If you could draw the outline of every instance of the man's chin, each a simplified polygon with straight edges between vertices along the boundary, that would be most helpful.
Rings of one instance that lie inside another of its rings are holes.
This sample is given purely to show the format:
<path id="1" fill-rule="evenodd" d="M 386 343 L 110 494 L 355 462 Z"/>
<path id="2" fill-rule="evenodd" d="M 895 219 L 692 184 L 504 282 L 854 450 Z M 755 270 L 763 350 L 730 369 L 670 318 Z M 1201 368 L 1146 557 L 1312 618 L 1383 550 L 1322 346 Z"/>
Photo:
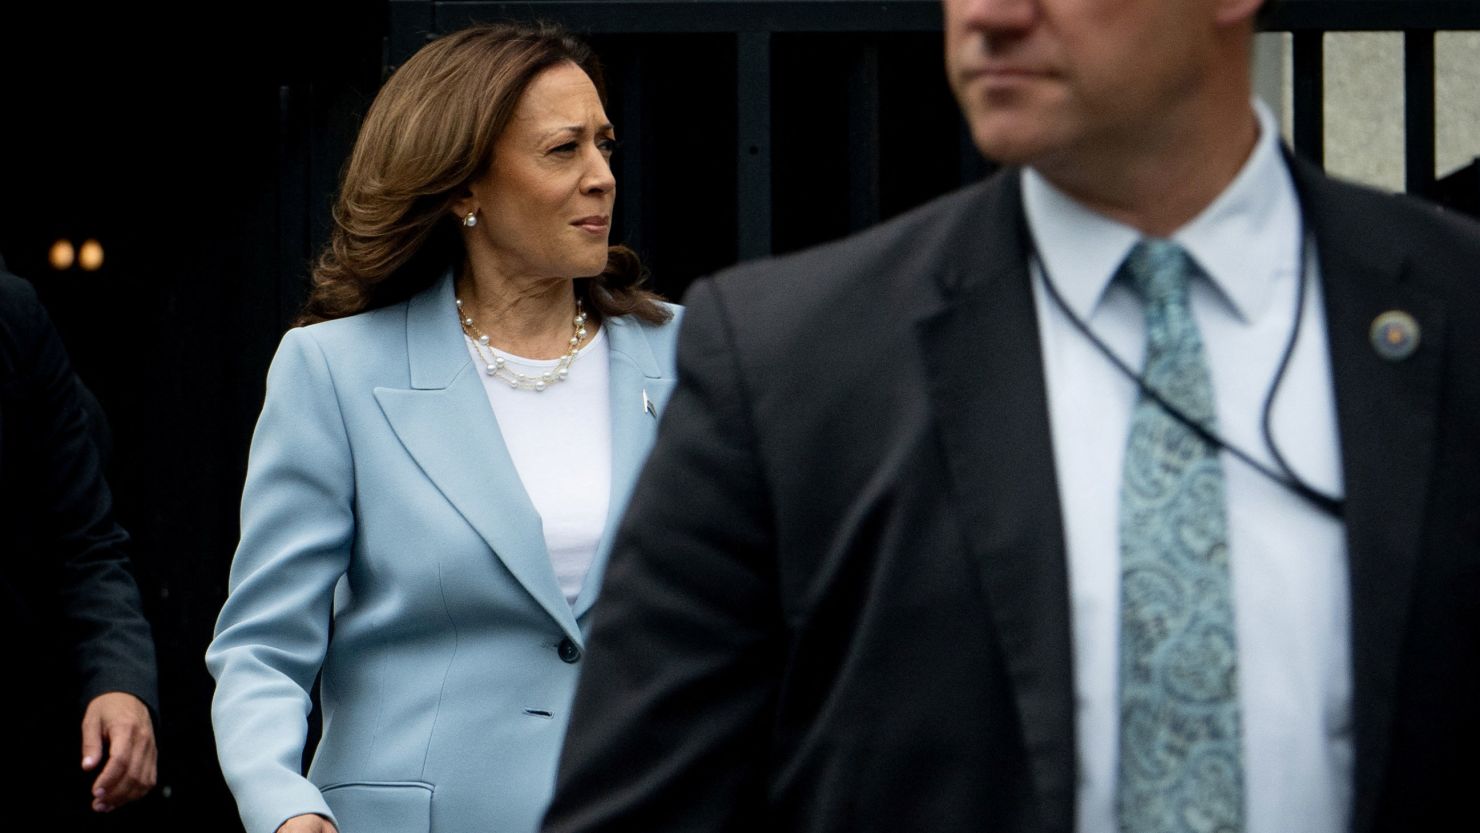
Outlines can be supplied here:
<path id="1" fill-rule="evenodd" d="M 973 130 L 973 142 L 983 156 L 999 164 L 1015 166 L 1029 166 L 1050 152 L 1052 148 L 1041 133 L 1033 131 L 993 130 Z"/>

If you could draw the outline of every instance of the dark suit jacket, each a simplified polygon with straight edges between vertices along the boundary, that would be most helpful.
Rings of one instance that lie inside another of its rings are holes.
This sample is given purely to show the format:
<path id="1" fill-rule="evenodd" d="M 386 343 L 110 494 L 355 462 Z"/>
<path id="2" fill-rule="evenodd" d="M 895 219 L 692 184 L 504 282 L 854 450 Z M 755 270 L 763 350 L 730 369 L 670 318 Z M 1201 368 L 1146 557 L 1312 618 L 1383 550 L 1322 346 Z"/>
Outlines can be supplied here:
<path id="1" fill-rule="evenodd" d="M 1065 550 L 1016 172 L 1007 172 L 842 243 L 732 271 L 693 288 L 679 349 L 679 382 L 612 559 L 545 833 L 648 831 L 1046 831 L 1070 833 L 1075 818 L 1075 719 Z M 1352 600 L 1356 831 L 1436 830 L 1451 811 L 1469 817 L 1480 764 L 1480 230 L 1415 202 L 1339 184 L 1302 165 L 1295 174 L 1320 257 L 1345 477 Z M 1404 362 L 1388 362 L 1372 349 L 1368 331 L 1374 317 L 1387 309 L 1407 309 L 1423 327 L 1420 347 Z"/>
<path id="2" fill-rule="evenodd" d="M 0 632 L 6 636 L 7 703 L 25 703 L 26 718 L 11 714 L 21 738 L 1 770 L 8 776 L 14 767 L 30 776 L 25 783 L 50 787 L 58 781 L 57 766 L 72 774 L 81 760 L 80 720 L 86 703 L 102 692 L 129 691 L 158 712 L 154 648 L 126 556 L 127 535 L 113 520 L 110 495 L 104 480 L 98 442 L 107 434 L 91 396 L 74 376 L 59 337 L 28 283 L 0 270 Z M 67 798 L 85 810 L 88 798 L 84 787 Z"/>

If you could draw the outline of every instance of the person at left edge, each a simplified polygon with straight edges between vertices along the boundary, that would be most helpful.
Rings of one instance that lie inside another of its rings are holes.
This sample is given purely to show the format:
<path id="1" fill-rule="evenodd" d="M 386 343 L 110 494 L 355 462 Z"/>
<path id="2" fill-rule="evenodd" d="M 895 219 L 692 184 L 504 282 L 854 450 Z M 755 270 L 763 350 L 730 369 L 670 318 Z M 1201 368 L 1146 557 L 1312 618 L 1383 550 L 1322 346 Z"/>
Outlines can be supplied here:
<path id="1" fill-rule="evenodd" d="M 346 172 L 330 246 L 320 260 L 301 325 L 285 336 L 269 372 L 265 404 L 253 439 L 242 505 L 241 538 L 207 665 L 217 680 L 212 714 L 222 769 L 249 833 L 477 831 L 533 833 L 552 791 L 556 764 L 609 541 L 673 383 L 674 308 L 641 288 L 636 255 L 608 243 L 615 185 L 609 162 L 616 136 L 602 106 L 600 69 L 588 48 L 551 27 L 496 26 L 457 32 L 426 45 L 391 77 L 368 111 Z M 311 687 L 320 672 L 324 731 L 307 775 L 300 773 Z"/>
<path id="2" fill-rule="evenodd" d="M 154 717 L 159 711 L 154 645 L 127 555 L 129 537 L 114 519 L 101 448 L 107 432 L 100 407 L 73 371 L 56 329 L 28 282 L 7 272 L 0 261 L 0 621 L 10 638 L 5 651 L 11 676 L 4 700 L 24 709 L 12 723 L 13 753 L 0 762 L 0 775 L 9 785 L 26 784 L 29 796 L 51 808 L 53 823 L 69 829 L 83 821 L 89 810 L 105 813 L 144 796 L 157 781 Z"/>

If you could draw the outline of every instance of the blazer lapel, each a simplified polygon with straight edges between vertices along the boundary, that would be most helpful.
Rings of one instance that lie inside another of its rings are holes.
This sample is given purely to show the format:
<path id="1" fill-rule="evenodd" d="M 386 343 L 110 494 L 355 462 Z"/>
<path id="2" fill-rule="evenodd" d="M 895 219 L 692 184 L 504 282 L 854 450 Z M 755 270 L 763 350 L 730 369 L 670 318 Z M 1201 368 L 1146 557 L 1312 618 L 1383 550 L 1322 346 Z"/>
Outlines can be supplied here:
<path id="1" fill-rule="evenodd" d="M 943 305 L 918 322 L 929 394 L 968 543 L 978 559 L 981 579 L 1011 679 L 1046 830 L 1066 833 L 1073 829 L 1076 788 L 1073 679 L 1068 578 L 1036 316 L 1029 277 L 1018 177 L 1009 173 L 992 179 L 965 206 L 942 254 Z"/>
<path id="2" fill-rule="evenodd" d="M 1398 673 L 1432 467 L 1444 332 L 1443 307 L 1438 300 L 1403 282 L 1406 255 L 1377 218 L 1353 207 L 1353 200 L 1313 168 L 1298 162 L 1292 166 L 1302 197 L 1305 220 L 1315 238 L 1325 303 L 1346 499 L 1345 519 L 1350 575 L 1354 704 L 1356 817 L 1359 831 L 1369 828 L 1385 776 Z M 1388 310 L 1406 311 L 1419 324 L 1420 342 L 1416 352 L 1399 362 L 1381 358 L 1372 345 L 1370 331 L 1374 318 Z"/>
<path id="3" fill-rule="evenodd" d="M 615 534 L 639 473 L 656 437 L 657 418 L 675 383 L 672 377 L 664 377 L 648 337 L 648 330 L 636 321 L 619 317 L 605 321 L 610 352 L 609 374 L 612 430 L 612 454 L 611 487 L 608 518 L 594 558 L 573 608 L 578 620 L 590 610 L 598 595 Z"/>
<path id="4" fill-rule="evenodd" d="M 437 286 L 408 301 L 406 335 L 412 389 L 375 388 L 374 395 L 397 437 L 429 478 L 487 544 L 497 558 L 571 638 L 580 642 L 580 633 L 571 610 L 559 588 L 546 549 L 541 519 L 527 496 L 502 437 L 478 373 L 473 366 L 455 319 L 452 283 L 450 275 Z"/>

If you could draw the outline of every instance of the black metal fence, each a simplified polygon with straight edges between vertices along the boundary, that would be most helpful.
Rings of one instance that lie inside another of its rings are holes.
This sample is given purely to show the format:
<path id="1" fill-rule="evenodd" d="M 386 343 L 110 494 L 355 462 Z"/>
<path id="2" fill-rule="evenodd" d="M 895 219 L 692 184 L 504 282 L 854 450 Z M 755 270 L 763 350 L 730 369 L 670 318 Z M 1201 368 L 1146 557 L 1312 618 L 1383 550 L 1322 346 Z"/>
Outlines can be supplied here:
<path id="1" fill-rule="evenodd" d="M 1324 159 L 1324 36 L 1327 32 L 1394 31 L 1404 34 L 1404 92 L 1406 136 L 1406 184 L 1408 192 L 1431 197 L 1440 196 L 1435 179 L 1435 35 L 1440 30 L 1480 30 L 1480 3 L 1475 0 L 1281 0 L 1270 29 L 1292 32 L 1292 59 L 1294 66 L 1294 141 L 1297 151 L 1318 162 Z"/>
<path id="2" fill-rule="evenodd" d="M 624 143 L 618 163 L 619 197 L 617 233 L 647 257 L 662 288 L 675 295 L 694 277 L 737 260 L 793 249 L 863 227 L 978 176 L 989 169 L 972 148 L 945 88 L 939 32 L 942 24 L 939 0 L 532 0 L 506 3 L 476 0 L 390 0 L 388 69 L 414 52 L 430 35 L 493 19 L 554 20 L 591 37 L 606 61 L 614 116 Z M 1480 29 L 1480 3 L 1475 0 L 1280 0 L 1267 28 L 1292 33 L 1294 143 L 1298 152 L 1320 163 L 1324 156 L 1323 40 L 1326 32 L 1397 31 L 1404 32 L 1407 188 L 1410 192 L 1467 205 L 1469 179 L 1435 183 L 1435 32 Z"/>

